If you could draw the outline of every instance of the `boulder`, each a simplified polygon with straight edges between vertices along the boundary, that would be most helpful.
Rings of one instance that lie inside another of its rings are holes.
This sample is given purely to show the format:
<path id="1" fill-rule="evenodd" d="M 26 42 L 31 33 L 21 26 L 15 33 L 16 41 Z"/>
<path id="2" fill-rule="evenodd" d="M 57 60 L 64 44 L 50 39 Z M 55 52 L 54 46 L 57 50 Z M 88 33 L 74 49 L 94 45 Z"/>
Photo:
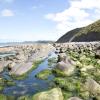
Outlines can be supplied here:
<path id="1" fill-rule="evenodd" d="M 57 66 L 56 64 L 56 69 L 57 69 L 63 72 L 64 74 L 69 76 L 70 75 L 73 73 L 75 68 L 73 64 L 68 60 L 67 59 L 65 63 L 64 61 L 58 62 Z"/>
<path id="2" fill-rule="evenodd" d="M 63 61 L 65 61 L 67 56 L 66 55 L 65 53 L 60 53 L 58 56 L 58 62 Z"/>
<path id="3" fill-rule="evenodd" d="M 90 93 L 95 95 L 96 94 L 100 94 L 100 84 L 95 81 L 96 80 L 91 79 L 87 79 L 86 84 L 85 82 L 85 86 L 86 90 L 90 92 Z"/>
<path id="4" fill-rule="evenodd" d="M 63 96 L 60 88 L 56 88 L 52 89 L 48 91 L 37 93 L 37 94 L 33 96 L 33 100 L 63 100 Z"/>
<path id="5" fill-rule="evenodd" d="M 10 72 L 10 74 L 18 75 L 22 75 L 27 72 L 32 68 L 32 62 L 29 62 L 25 63 L 21 63 L 17 64 L 14 66 L 12 68 Z"/>
<path id="6" fill-rule="evenodd" d="M 70 63 L 74 65 L 75 63 L 75 62 L 71 60 L 69 56 L 66 55 L 66 53 L 60 53 L 58 56 L 58 62 L 61 62 L 62 61 L 66 63 L 70 62 Z"/>

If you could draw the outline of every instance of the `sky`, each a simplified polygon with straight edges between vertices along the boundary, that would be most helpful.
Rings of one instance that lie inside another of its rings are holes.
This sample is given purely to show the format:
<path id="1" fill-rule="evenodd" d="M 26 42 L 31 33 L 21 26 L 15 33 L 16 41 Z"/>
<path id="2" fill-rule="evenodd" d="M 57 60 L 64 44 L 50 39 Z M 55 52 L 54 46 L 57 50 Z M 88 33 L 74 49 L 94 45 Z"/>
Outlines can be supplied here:
<path id="1" fill-rule="evenodd" d="M 88 25 L 93 22 L 99 19 L 100 19 L 100 0 L 0 0 L 0 42 L 10 42 L 29 41 L 47 40 L 51 40 L 55 41 L 61 36 L 67 32 L 73 29 L 78 27 L 82 27 Z"/>

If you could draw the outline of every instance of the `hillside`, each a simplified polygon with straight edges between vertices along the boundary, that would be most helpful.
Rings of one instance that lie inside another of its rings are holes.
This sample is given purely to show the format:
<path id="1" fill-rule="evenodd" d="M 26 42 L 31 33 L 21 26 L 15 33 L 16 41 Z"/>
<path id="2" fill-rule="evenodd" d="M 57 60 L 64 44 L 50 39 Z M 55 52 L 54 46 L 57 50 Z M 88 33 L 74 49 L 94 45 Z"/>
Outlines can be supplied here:
<path id="1" fill-rule="evenodd" d="M 66 42 L 85 42 L 96 41 L 100 41 L 100 20 L 97 21 L 85 27 L 81 28 L 77 28 L 68 32 L 60 38 L 56 41 L 60 43 L 61 41 L 61 43 Z"/>

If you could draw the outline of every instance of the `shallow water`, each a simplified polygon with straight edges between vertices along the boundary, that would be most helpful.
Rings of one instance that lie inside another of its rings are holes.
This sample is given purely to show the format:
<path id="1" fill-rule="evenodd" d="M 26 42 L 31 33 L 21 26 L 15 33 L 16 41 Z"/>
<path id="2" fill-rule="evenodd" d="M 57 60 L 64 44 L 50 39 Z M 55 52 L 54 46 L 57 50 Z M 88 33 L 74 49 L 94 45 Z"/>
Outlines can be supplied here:
<path id="1" fill-rule="evenodd" d="M 9 56 L 15 56 L 15 53 L 14 52 L 11 52 L 7 53 L 0 53 L 0 58 L 3 58 Z"/>
<path id="2" fill-rule="evenodd" d="M 29 76 L 22 80 L 12 80 L 17 84 L 14 86 L 6 86 L 4 89 L 3 94 L 8 95 L 14 96 L 18 96 L 27 94 L 32 95 L 40 91 L 47 90 L 49 87 L 50 89 L 50 82 L 52 82 L 52 79 L 55 77 L 52 75 L 50 75 L 48 79 L 49 80 L 45 80 L 37 79 L 35 76 L 36 74 L 45 69 L 51 69 L 51 68 L 48 64 L 48 59 L 54 57 L 56 57 L 56 54 L 52 53 L 50 53 L 52 54 L 47 57 L 49 58 L 47 58 L 37 67 L 38 68 L 32 71 L 27 75 Z M 3 73 L 4 78 L 5 77 L 7 78 L 11 78 L 12 79 L 8 74 L 8 77 L 6 72 L 6 74 Z M 6 75 L 7 76 L 5 76 L 4 75 Z"/>

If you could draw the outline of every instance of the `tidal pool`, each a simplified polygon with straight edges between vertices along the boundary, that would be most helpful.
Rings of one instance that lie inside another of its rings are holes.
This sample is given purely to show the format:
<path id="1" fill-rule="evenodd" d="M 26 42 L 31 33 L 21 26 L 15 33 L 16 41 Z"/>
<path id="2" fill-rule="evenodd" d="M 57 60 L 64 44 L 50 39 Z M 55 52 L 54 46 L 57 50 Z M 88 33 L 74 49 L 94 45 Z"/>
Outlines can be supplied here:
<path id="1" fill-rule="evenodd" d="M 26 78 L 21 80 L 13 80 L 11 76 L 8 74 L 6 73 L 8 72 L 3 72 L 2 74 L 4 78 L 9 79 L 16 83 L 16 85 L 10 86 L 5 86 L 5 87 L 2 93 L 9 96 L 14 96 L 18 97 L 19 96 L 29 94 L 27 95 L 32 95 L 40 91 L 43 91 L 49 89 L 51 86 L 52 80 L 54 77 L 54 75 L 50 75 L 47 80 L 42 80 L 35 77 L 36 74 L 45 69 L 52 69 L 52 67 L 47 63 L 49 63 L 48 60 L 49 59 L 53 57 L 57 57 L 57 55 L 53 52 L 54 53 L 50 53 L 50 54 L 42 63 L 38 65 L 37 69 L 34 70 L 30 72 Z"/>

